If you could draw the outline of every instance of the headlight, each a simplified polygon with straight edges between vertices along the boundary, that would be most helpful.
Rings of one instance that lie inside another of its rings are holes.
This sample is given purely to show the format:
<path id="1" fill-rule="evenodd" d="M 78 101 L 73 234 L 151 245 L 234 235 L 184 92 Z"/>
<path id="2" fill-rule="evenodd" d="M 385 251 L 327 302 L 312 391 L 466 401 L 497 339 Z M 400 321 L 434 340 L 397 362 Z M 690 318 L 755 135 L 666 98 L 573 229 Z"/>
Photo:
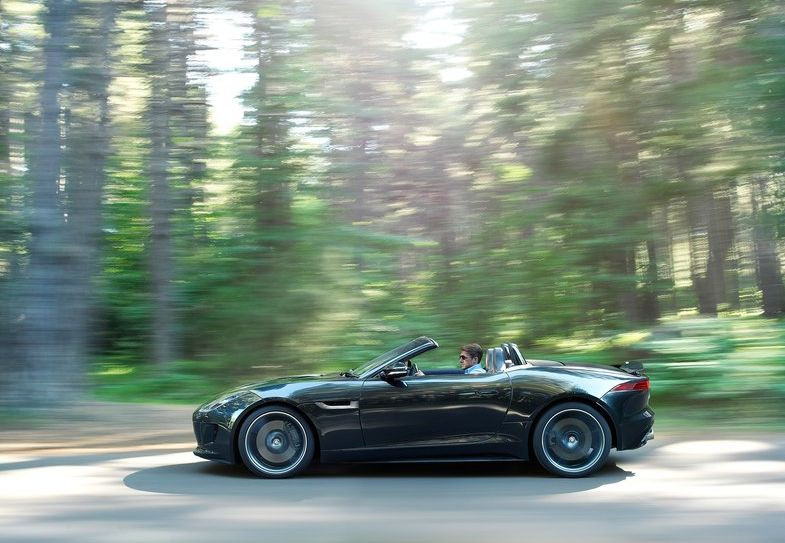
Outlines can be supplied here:
<path id="1" fill-rule="evenodd" d="M 258 395 L 248 390 L 243 390 L 237 392 L 231 393 L 227 395 L 223 395 L 199 407 L 198 412 L 208 412 L 219 408 L 244 396 L 251 395 L 258 399 Z"/>

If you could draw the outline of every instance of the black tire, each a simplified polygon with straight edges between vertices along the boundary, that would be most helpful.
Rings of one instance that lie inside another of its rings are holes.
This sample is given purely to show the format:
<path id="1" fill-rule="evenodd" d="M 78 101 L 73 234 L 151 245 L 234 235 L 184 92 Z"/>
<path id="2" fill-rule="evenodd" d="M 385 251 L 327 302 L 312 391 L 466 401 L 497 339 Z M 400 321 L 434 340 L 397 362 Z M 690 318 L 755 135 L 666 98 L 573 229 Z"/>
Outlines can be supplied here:
<path id="1" fill-rule="evenodd" d="M 539 420 L 535 428 L 532 445 L 537 460 L 548 471 L 559 476 L 574 478 L 587 476 L 603 467 L 608 457 L 611 446 L 611 433 L 607 422 L 597 410 L 583 403 L 570 402 L 556 405 L 547 410 Z"/>
<path id="2" fill-rule="evenodd" d="M 313 459 L 315 448 L 315 440 L 309 425 L 302 415 L 290 408 L 275 405 L 262 407 L 252 412 L 244 421 L 238 434 L 238 448 L 244 464 L 252 472 L 260 477 L 271 478 L 285 478 L 294 476 L 307 468 Z"/>

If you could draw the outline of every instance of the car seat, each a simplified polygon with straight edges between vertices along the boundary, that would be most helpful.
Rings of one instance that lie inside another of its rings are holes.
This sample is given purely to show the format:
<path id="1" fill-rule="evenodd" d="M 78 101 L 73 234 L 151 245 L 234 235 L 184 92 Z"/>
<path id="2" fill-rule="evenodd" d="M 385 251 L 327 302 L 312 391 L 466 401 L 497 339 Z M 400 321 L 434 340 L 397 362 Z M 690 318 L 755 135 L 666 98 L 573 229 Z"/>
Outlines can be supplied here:
<path id="1" fill-rule="evenodd" d="M 495 348 L 491 348 L 486 351 L 486 357 L 485 368 L 488 373 L 498 373 L 506 370 L 505 357 L 504 351 L 500 346 Z"/>

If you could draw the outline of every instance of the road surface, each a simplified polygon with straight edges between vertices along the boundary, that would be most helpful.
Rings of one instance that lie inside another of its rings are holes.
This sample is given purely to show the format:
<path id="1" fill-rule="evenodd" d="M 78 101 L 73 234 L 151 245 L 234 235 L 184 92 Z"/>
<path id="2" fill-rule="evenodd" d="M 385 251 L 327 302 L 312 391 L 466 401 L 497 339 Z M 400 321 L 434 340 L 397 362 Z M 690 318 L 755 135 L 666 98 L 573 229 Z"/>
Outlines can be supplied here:
<path id="1" fill-rule="evenodd" d="M 698 428 L 694 434 L 661 435 L 640 450 L 612 454 L 610 463 L 594 477 L 576 480 L 555 478 L 531 463 L 316 466 L 295 480 L 261 480 L 241 468 L 208 462 L 191 455 L 190 408 L 91 404 L 46 422 L 36 421 L 33 428 L 0 429 L 0 542 L 75 542 L 128 543 L 244 541 L 279 542 L 528 542 L 546 543 L 627 541 L 644 542 L 782 542 L 785 536 L 785 435 L 756 433 L 728 436 Z"/>

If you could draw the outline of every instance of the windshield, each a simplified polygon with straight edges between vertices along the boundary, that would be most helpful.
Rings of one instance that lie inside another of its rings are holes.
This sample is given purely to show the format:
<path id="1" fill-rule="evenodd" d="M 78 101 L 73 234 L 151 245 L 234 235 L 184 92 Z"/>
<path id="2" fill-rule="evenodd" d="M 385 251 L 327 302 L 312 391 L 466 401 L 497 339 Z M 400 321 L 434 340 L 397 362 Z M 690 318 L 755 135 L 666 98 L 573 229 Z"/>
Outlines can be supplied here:
<path id="1" fill-rule="evenodd" d="M 416 339 L 395 348 L 352 370 L 351 373 L 357 376 L 362 376 L 366 373 L 377 367 L 381 367 L 394 360 L 408 353 L 422 352 L 438 346 L 432 339 L 425 337 L 420 337 Z"/>

